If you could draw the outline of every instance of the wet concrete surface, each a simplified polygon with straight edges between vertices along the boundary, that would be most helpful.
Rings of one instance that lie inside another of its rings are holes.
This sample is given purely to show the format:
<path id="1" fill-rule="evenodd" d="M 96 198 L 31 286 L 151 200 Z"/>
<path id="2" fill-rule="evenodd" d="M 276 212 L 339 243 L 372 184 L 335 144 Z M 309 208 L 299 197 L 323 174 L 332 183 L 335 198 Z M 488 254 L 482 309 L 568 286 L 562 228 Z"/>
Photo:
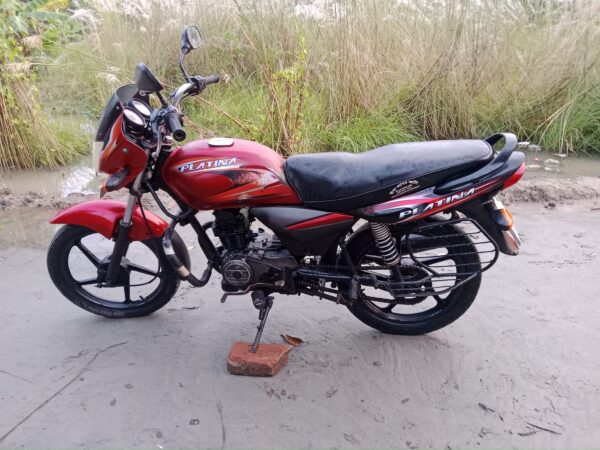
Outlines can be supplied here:
<path id="1" fill-rule="evenodd" d="M 2 307 L 0 337 L 0 447 L 141 448 L 235 447 L 438 448 L 592 448 L 600 443 L 600 321 L 598 267 L 600 244 L 600 202 L 596 200 L 559 205 L 551 210 L 539 204 L 514 204 L 511 208 L 524 242 L 520 257 L 501 256 L 498 264 L 485 274 L 479 296 L 467 314 L 449 327 L 422 337 L 386 336 L 362 324 L 341 306 L 303 296 L 277 297 L 264 337 L 265 342 L 281 342 L 280 333 L 301 337 L 306 343 L 292 350 L 288 366 L 272 379 L 236 377 L 226 373 L 226 356 L 233 341 L 252 339 L 257 316 L 248 296 L 230 299 L 221 306 L 218 275 L 202 290 L 182 285 L 174 301 L 150 317 L 130 320 L 111 320 L 93 316 L 69 303 L 51 284 L 45 266 L 45 248 L 55 228 L 44 223 L 53 212 L 31 208 L 0 211 L 0 275 Z M 199 268 L 202 260 L 194 248 L 194 265 Z M 190 234 L 183 235 L 193 245 Z"/>

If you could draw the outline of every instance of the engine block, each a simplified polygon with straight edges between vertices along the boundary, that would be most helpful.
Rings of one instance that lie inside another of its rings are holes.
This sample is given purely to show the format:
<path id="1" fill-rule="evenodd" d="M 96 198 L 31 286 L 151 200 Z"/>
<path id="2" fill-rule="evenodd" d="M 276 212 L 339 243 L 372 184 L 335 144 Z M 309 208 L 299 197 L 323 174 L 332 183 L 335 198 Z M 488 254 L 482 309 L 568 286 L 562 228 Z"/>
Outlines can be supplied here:
<path id="1" fill-rule="evenodd" d="M 229 252 L 225 254 L 222 273 L 223 277 L 222 286 L 225 291 L 233 291 L 244 290 L 256 283 L 267 284 L 280 288 L 289 283 L 291 270 L 295 269 L 298 265 L 297 260 L 281 244 L 278 238 L 259 229 L 244 251 Z"/>

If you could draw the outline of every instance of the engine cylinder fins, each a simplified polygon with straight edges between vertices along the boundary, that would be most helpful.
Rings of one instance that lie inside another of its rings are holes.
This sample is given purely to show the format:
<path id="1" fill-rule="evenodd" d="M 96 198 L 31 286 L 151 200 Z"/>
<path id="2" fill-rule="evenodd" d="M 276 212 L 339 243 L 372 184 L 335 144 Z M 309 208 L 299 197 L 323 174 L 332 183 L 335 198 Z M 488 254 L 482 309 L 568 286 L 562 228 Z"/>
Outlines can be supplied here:
<path id="1" fill-rule="evenodd" d="M 250 227 L 247 215 L 242 212 L 232 211 L 215 211 L 215 220 L 213 223 L 213 232 L 219 239 L 227 251 L 242 251 L 247 245 L 249 241 L 248 234 Z"/>
<path id="2" fill-rule="evenodd" d="M 396 246 L 396 241 L 393 237 L 390 230 L 389 225 L 384 223 L 370 222 L 371 231 L 377 247 L 385 265 L 392 266 L 400 263 L 400 255 Z"/>

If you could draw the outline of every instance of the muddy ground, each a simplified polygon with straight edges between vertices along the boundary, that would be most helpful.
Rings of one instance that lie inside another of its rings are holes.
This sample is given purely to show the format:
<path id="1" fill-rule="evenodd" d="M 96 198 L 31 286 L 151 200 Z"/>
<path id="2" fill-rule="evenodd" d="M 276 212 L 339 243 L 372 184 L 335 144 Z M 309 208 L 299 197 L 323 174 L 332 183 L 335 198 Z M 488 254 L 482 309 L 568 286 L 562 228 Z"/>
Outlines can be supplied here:
<path id="1" fill-rule="evenodd" d="M 263 339 L 280 343 L 280 333 L 301 337 L 306 343 L 291 352 L 289 365 L 272 379 L 236 377 L 226 373 L 226 355 L 233 341 L 252 339 L 257 315 L 248 297 L 231 298 L 221 306 L 218 276 L 203 290 L 183 286 L 172 303 L 150 317 L 131 320 L 110 320 L 93 316 L 64 300 L 50 282 L 45 266 L 45 248 L 55 228 L 45 223 L 54 211 L 47 208 L 12 205 L 0 210 L 0 298 L 2 303 L 0 341 L 0 447 L 167 448 L 303 447 L 332 448 L 591 448 L 600 446 L 600 321 L 598 269 L 600 245 L 600 198 L 574 201 L 547 199 L 542 203 L 520 203 L 511 198 L 511 208 L 524 243 L 519 257 L 502 256 L 496 266 L 484 274 L 480 295 L 466 315 L 447 328 L 421 337 L 386 336 L 362 324 L 341 306 L 303 296 L 277 298 Z M 193 261 L 198 268 L 200 259 L 195 248 Z"/>

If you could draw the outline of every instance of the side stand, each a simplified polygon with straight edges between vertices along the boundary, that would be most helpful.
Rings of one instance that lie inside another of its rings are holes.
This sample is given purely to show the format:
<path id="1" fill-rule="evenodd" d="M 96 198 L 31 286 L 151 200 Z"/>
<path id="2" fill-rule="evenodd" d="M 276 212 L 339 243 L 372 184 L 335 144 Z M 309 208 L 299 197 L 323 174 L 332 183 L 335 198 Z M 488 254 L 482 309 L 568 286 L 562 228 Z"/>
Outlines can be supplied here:
<path id="1" fill-rule="evenodd" d="M 269 313 L 272 307 L 273 303 L 273 297 L 267 295 L 261 290 L 252 292 L 252 299 L 254 306 L 259 309 L 259 318 L 260 322 L 257 328 L 257 332 L 253 343 L 250 350 L 251 353 L 256 353 L 258 349 L 259 344 L 266 322 Z"/>

